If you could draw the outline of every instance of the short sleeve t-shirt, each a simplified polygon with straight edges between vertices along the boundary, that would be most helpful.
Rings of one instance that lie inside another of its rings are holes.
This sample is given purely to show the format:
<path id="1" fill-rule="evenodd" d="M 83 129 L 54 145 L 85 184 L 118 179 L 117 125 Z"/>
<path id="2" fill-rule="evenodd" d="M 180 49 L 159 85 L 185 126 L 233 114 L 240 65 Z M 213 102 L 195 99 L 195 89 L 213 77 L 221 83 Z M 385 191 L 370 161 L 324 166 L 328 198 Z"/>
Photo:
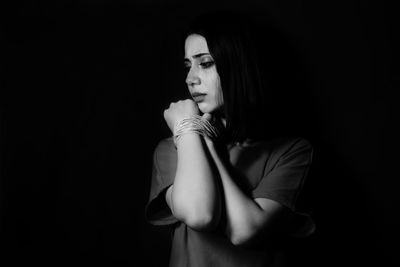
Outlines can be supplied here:
<path id="1" fill-rule="evenodd" d="M 203 267 L 216 266 L 220 267 L 259 266 L 281 266 L 282 254 L 283 249 L 278 240 L 267 240 L 263 245 L 256 248 L 245 248 L 233 245 L 220 228 L 210 232 L 199 232 L 188 227 L 173 216 L 165 201 L 165 192 L 168 187 L 173 184 L 177 165 L 177 152 L 171 137 L 161 141 L 155 149 L 153 163 L 152 178 L 149 201 L 146 207 L 146 220 L 155 225 L 172 225 L 174 230 L 170 261 L 170 266 L 177 267 Z M 300 216 L 310 219 L 307 215 L 298 213 L 296 209 L 296 203 L 306 178 L 312 159 L 312 147 L 307 140 L 300 138 L 284 138 L 265 141 L 250 141 L 240 145 L 229 146 L 228 151 L 232 169 L 240 179 L 239 186 L 252 198 L 265 198 L 273 200 L 281 204 Z"/>

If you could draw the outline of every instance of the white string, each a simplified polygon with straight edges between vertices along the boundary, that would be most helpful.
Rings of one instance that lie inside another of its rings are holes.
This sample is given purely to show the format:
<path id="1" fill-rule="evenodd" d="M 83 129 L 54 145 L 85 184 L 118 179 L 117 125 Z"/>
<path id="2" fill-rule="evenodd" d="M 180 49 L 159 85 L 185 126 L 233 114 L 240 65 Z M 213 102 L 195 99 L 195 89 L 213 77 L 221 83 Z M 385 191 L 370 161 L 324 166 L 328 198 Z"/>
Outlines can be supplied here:
<path id="1" fill-rule="evenodd" d="M 209 138 L 213 140 L 217 139 L 219 135 L 219 129 L 213 125 L 210 121 L 198 115 L 193 115 L 183 119 L 177 122 L 174 127 L 174 131 L 173 137 L 175 145 L 180 137 L 185 134 L 190 133 L 195 133 Z"/>

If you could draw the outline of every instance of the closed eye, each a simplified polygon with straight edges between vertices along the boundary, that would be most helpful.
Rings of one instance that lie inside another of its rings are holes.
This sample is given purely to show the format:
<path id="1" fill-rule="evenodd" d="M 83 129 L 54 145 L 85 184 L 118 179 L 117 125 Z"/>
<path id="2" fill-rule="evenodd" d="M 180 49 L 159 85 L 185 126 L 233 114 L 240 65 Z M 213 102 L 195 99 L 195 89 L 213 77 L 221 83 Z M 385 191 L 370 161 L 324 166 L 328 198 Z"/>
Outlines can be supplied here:
<path id="1" fill-rule="evenodd" d="M 201 67 L 206 69 L 207 68 L 213 67 L 212 66 L 216 63 L 213 61 L 206 61 L 208 62 L 204 62 L 200 63 L 200 65 Z"/>

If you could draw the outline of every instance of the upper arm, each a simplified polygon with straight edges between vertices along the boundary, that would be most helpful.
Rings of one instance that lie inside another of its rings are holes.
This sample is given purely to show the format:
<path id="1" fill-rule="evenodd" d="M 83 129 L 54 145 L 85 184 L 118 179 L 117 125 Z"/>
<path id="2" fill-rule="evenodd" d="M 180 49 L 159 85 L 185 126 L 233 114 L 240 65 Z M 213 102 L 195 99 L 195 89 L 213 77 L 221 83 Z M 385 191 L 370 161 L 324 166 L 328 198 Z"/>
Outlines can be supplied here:
<path id="1" fill-rule="evenodd" d="M 172 140 L 165 139 L 160 142 L 153 153 L 153 166 L 151 180 L 150 194 L 148 203 L 146 205 L 145 212 L 146 220 L 152 224 L 159 225 L 171 224 L 177 222 L 177 219 L 173 216 L 166 200 L 166 193 L 173 183 L 176 166 L 176 154 Z"/>
<path id="2" fill-rule="evenodd" d="M 261 210 L 262 216 L 260 216 L 259 224 L 262 226 L 262 231 L 267 232 L 273 227 L 272 232 L 284 233 L 292 235 L 303 225 L 308 223 L 310 227 L 313 226 L 312 220 L 309 214 L 298 213 L 296 203 L 303 188 L 312 159 L 313 149 L 309 142 L 303 139 L 299 139 L 289 142 L 280 149 L 270 167 L 266 168 L 265 175 L 256 188 L 252 192 L 253 199 L 257 203 Z"/>
<path id="3" fill-rule="evenodd" d="M 260 216 L 259 227 L 262 228 L 261 231 L 267 233 L 271 231 L 275 232 L 279 232 L 285 230 L 285 221 L 290 215 L 290 210 L 286 207 L 280 203 L 274 200 L 266 198 L 256 198 L 254 200 L 260 208 L 260 212 L 262 215 Z"/>
<path id="4" fill-rule="evenodd" d="M 290 142 L 287 142 L 282 145 L 278 145 L 267 164 L 265 168 L 263 177 L 252 192 L 253 199 L 262 198 L 274 200 L 293 211 L 296 211 L 296 203 L 301 192 L 307 177 L 309 168 L 312 160 L 312 148 L 309 142 L 303 139 L 297 139 Z"/>
<path id="5" fill-rule="evenodd" d="M 284 209 L 283 205 L 282 205 L 276 201 L 270 199 L 264 198 L 255 198 L 254 200 L 258 205 L 264 213 L 271 215 L 269 216 L 274 216 L 274 215 L 279 213 L 282 209 Z"/>
<path id="6" fill-rule="evenodd" d="M 280 203 L 274 200 L 266 198 L 256 198 L 254 200 L 259 207 L 261 216 L 258 223 L 260 228 L 262 232 L 269 232 L 270 227 L 277 227 L 277 222 L 279 222 L 280 229 L 273 229 L 276 230 L 284 230 L 284 219 L 288 217 L 290 213 L 289 209 Z"/>

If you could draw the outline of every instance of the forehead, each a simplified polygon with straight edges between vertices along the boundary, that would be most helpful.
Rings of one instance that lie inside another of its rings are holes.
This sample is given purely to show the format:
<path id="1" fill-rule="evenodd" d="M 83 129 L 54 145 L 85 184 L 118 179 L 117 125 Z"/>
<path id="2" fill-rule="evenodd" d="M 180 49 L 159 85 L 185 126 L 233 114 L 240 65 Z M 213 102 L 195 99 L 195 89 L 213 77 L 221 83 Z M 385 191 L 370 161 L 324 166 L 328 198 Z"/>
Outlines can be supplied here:
<path id="1" fill-rule="evenodd" d="M 206 40 L 203 36 L 195 34 L 192 34 L 187 37 L 185 41 L 185 58 L 188 58 L 198 54 L 205 53 L 209 53 L 208 45 L 207 44 Z"/>

